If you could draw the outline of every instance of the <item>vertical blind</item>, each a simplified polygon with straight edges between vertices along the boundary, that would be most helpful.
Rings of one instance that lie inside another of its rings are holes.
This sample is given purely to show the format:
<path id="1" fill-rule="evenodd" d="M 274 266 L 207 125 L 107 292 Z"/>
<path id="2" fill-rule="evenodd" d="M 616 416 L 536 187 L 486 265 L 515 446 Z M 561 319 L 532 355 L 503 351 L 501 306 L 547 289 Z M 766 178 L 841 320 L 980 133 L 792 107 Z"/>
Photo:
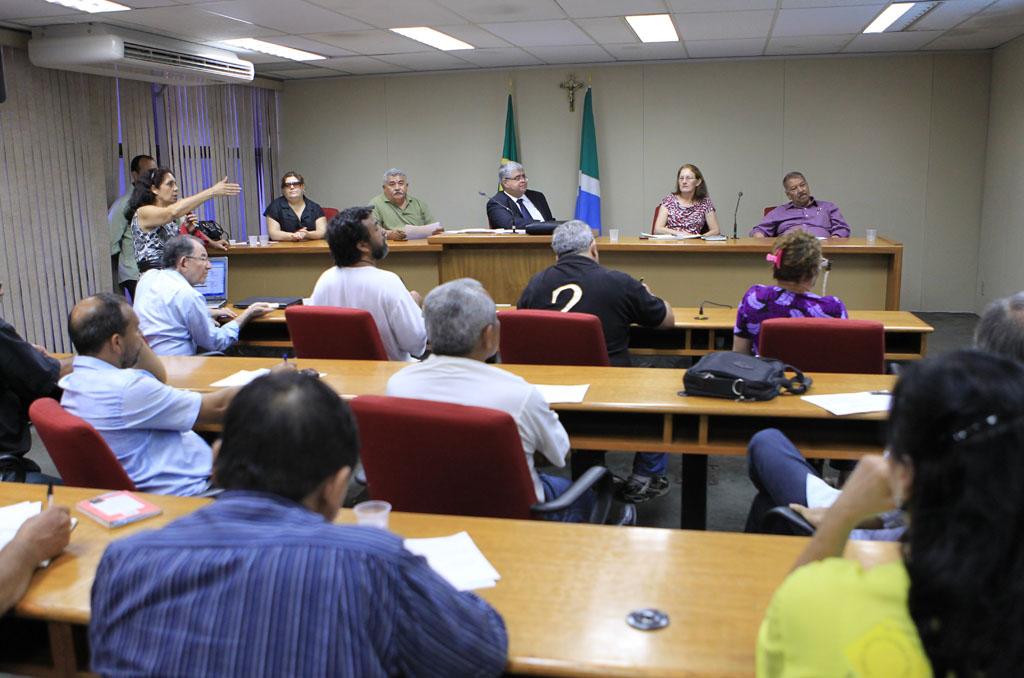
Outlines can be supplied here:
<path id="1" fill-rule="evenodd" d="M 105 111 L 112 94 L 113 79 L 32 67 L 23 49 L 3 48 L 9 99 L 0 106 L 0 276 L 7 294 L 0 300 L 1 315 L 29 340 L 59 351 L 71 351 L 65 325 L 68 311 L 80 297 L 111 288 L 109 245 L 106 227 L 105 140 L 109 138 L 109 125 Z"/>

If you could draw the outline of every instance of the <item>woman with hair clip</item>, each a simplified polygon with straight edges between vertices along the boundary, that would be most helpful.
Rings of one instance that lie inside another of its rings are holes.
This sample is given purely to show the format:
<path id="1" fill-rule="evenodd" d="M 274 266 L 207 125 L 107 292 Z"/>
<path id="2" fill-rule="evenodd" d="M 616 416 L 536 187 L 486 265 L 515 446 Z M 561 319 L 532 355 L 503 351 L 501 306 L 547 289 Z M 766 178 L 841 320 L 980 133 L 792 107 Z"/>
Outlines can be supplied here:
<path id="1" fill-rule="evenodd" d="M 733 351 L 748 354 L 758 354 L 758 339 L 761 323 L 767 319 L 781 317 L 822 317 L 847 318 L 847 311 L 843 302 L 835 296 L 820 296 L 811 292 L 817 281 L 823 262 L 821 245 L 816 237 L 801 230 L 793 229 L 776 239 L 772 252 L 765 257 L 772 265 L 776 285 L 754 285 L 747 290 L 739 304 L 734 332 Z"/>
<path id="2" fill-rule="evenodd" d="M 1024 367 L 1009 359 L 976 350 L 960 350 L 907 367 L 894 392 L 888 430 L 888 456 L 865 455 L 769 605 L 759 633 L 756 668 L 758 676 L 837 675 L 1000 677 L 1019 675 L 1024 664 L 1024 584 L 1024 541 L 1019 538 L 1024 512 Z M 895 506 L 903 506 L 910 522 L 901 547 L 889 561 L 866 568 L 841 556 L 851 528 Z"/>
<path id="3" fill-rule="evenodd" d="M 190 214 L 192 210 L 213 197 L 238 195 L 241 191 L 239 184 L 227 182 L 227 177 L 201 192 L 178 200 L 178 185 L 174 176 L 168 168 L 156 168 L 143 173 L 135 184 L 125 215 L 130 223 L 135 245 L 135 255 L 141 273 L 152 268 L 160 268 L 164 243 L 179 232 L 193 234 L 194 227 L 180 223 L 183 217 L 189 222 L 195 221 L 195 216 Z M 207 237 L 204 243 L 222 249 L 228 249 L 223 241 L 211 241 Z"/>

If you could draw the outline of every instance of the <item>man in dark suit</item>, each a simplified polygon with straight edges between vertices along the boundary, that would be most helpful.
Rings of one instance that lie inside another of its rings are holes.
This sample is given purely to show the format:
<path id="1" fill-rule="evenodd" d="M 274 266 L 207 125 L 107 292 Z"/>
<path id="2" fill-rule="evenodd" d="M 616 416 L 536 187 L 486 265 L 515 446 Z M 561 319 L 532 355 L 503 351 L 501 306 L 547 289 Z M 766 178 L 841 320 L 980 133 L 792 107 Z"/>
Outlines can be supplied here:
<path id="1" fill-rule="evenodd" d="M 501 166 L 498 173 L 501 190 L 489 199 L 486 207 L 490 228 L 505 228 L 522 227 L 533 222 L 550 221 L 554 219 L 545 197 L 541 192 L 527 189 L 527 177 L 523 166 L 516 162 L 509 162 Z"/>

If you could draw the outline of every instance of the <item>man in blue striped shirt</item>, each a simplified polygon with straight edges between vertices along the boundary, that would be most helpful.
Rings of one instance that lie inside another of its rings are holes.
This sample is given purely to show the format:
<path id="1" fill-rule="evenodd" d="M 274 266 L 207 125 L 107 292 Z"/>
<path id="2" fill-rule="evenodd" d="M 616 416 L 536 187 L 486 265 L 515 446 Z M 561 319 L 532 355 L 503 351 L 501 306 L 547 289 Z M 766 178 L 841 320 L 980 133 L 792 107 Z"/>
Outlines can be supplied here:
<path id="1" fill-rule="evenodd" d="M 376 528 L 332 525 L 357 458 L 358 438 L 351 412 L 331 389 L 310 376 L 284 372 L 260 378 L 242 390 L 228 409 L 222 442 L 214 463 L 214 477 L 225 492 L 212 504 L 157 531 L 147 531 L 110 544 L 101 561 L 93 585 L 90 636 L 93 670 L 101 675 L 338 676 L 488 676 L 501 674 L 506 663 L 507 635 L 500 614 L 472 593 L 459 593 L 436 574 L 422 558 L 407 552 L 398 536 Z"/>

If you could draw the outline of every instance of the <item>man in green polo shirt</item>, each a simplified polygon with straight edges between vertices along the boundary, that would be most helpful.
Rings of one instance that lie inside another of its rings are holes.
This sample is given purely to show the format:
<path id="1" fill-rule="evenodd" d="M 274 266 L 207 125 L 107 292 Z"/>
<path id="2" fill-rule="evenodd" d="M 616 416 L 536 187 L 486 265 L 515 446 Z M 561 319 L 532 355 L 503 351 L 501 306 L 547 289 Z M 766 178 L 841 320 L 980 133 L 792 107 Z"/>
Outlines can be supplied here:
<path id="1" fill-rule="evenodd" d="M 402 169 L 392 168 L 385 172 L 383 179 L 383 192 L 372 199 L 369 203 L 373 210 L 372 214 L 380 223 L 388 240 L 406 240 L 406 234 L 403 229 L 409 225 L 424 225 L 433 223 L 434 219 L 426 203 L 408 195 L 409 183 L 406 175 Z"/>

